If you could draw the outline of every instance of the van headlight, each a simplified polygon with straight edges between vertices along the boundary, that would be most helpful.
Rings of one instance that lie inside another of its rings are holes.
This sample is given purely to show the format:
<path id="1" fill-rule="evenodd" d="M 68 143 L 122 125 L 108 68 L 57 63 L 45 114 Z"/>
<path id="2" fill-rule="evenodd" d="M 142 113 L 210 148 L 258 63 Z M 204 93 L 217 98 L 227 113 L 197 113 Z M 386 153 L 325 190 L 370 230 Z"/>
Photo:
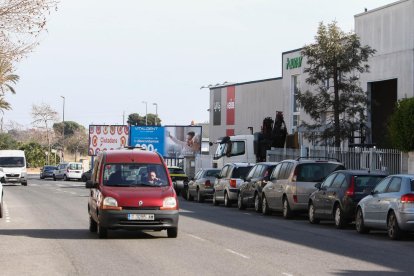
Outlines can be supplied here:
<path id="1" fill-rule="evenodd" d="M 177 202 L 175 197 L 166 197 L 163 201 L 163 206 L 159 209 L 164 210 L 176 210 L 177 208 Z"/>
<path id="2" fill-rule="evenodd" d="M 118 207 L 118 204 L 116 199 L 111 197 L 105 197 L 102 204 L 102 209 L 111 210 L 122 210 L 122 207 Z"/>

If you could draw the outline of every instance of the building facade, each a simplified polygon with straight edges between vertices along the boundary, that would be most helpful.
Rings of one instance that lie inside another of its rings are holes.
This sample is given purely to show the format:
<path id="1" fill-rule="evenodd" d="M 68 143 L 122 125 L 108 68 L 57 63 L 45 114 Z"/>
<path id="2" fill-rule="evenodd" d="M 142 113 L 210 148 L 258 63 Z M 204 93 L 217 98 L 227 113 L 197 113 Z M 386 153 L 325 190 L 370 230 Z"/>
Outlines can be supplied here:
<path id="1" fill-rule="evenodd" d="M 360 38 L 362 45 L 368 45 L 377 51 L 369 60 L 370 72 L 360 74 L 360 85 L 368 94 L 367 115 L 368 119 L 365 143 L 373 143 L 381 147 L 385 142 L 386 138 L 387 122 L 399 98 L 414 97 L 414 0 L 403 0 L 369 11 L 355 15 L 355 32 Z M 299 107 L 296 101 L 296 93 L 300 91 L 315 90 L 306 83 L 307 76 L 303 72 L 306 65 L 306 59 L 301 56 L 301 48 L 282 53 L 282 77 L 221 86 L 210 88 L 210 141 L 214 142 L 220 137 L 232 135 L 248 134 L 260 131 L 264 117 L 275 118 L 276 111 L 282 111 L 288 131 L 291 134 L 297 131 L 301 121 L 309 121 L 310 117 Z M 308 146 L 311 142 L 300 138 L 300 143 L 304 146 Z"/>

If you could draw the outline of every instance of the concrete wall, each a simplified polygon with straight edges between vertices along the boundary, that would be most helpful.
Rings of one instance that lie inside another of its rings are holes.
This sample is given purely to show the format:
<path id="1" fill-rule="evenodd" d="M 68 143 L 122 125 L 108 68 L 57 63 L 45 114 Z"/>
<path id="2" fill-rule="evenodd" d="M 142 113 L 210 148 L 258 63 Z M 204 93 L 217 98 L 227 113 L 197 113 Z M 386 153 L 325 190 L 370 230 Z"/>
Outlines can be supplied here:
<path id="1" fill-rule="evenodd" d="M 370 69 L 370 73 L 361 74 L 360 79 L 364 90 L 368 87 L 367 83 L 371 82 L 397 78 L 398 80 L 398 98 L 410 97 L 414 97 L 414 85 L 413 81 L 414 71 L 414 4 L 414 0 L 402 0 L 370 11 L 355 15 L 355 31 L 360 38 L 362 45 L 368 45 L 377 50 L 376 55 L 369 60 Z"/>

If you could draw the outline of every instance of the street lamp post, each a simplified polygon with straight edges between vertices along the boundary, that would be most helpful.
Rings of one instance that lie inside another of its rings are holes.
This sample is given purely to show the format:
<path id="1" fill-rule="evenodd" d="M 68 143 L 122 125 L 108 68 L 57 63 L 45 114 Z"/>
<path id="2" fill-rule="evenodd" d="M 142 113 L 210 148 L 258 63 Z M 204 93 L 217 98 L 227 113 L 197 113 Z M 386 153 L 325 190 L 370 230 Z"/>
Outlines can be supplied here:
<path id="1" fill-rule="evenodd" d="M 62 160 L 60 161 L 64 161 L 64 147 L 65 131 L 65 116 L 64 118 L 65 110 L 65 97 L 63 96 L 60 97 L 63 99 L 63 108 L 62 119 L 63 123 L 62 130 Z"/>
<path id="2" fill-rule="evenodd" d="M 144 103 L 146 107 L 146 113 L 145 120 L 145 124 L 148 125 L 147 114 L 148 116 L 147 108 L 147 104 L 148 104 L 146 101 L 142 101 L 142 103 Z"/>
<path id="3" fill-rule="evenodd" d="M 157 124 L 158 118 L 158 110 L 157 112 L 158 108 L 158 104 L 157 103 L 153 103 L 153 105 L 155 105 L 156 110 L 155 125 L 159 125 Z"/>

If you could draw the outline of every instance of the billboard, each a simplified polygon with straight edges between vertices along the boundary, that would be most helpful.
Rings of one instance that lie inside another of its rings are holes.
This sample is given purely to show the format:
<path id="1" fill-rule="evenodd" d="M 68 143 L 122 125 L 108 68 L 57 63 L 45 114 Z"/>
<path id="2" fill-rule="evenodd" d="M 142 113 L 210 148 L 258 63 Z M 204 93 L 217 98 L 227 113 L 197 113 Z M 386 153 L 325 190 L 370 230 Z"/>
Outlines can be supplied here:
<path id="1" fill-rule="evenodd" d="M 201 140 L 202 126 L 165 126 L 161 127 L 153 126 L 130 126 L 129 145 L 134 146 L 139 146 L 147 149 L 151 151 L 156 151 L 166 158 L 180 158 L 192 156 L 201 153 Z"/>
<path id="2" fill-rule="evenodd" d="M 89 125 L 89 141 L 88 156 L 95 156 L 101 151 L 111 150 L 121 148 L 126 146 L 128 140 L 129 130 L 128 126 L 124 125 Z"/>

